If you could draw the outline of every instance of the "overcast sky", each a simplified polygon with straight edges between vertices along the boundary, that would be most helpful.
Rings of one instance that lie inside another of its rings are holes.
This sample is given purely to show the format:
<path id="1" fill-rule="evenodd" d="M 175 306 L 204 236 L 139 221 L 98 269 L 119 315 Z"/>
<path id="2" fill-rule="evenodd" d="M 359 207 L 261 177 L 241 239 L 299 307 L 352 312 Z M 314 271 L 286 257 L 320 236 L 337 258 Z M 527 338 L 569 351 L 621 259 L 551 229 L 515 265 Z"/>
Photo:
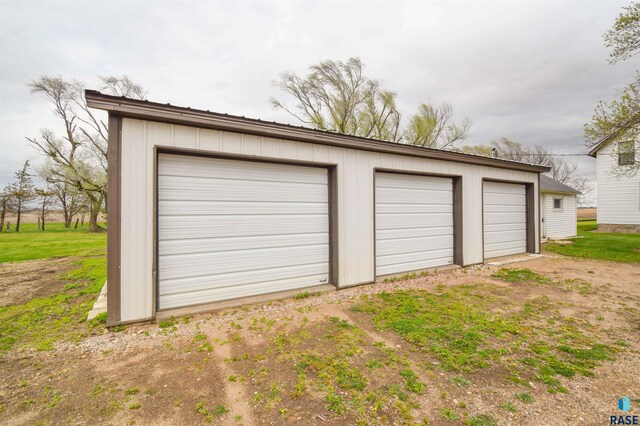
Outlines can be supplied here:
<path id="1" fill-rule="evenodd" d="M 284 112 L 272 109 L 267 99 L 280 93 L 270 84 L 285 69 L 303 73 L 309 65 L 324 59 L 344 60 L 356 55 L 365 62 L 367 76 L 382 80 L 385 87 L 398 92 L 397 103 L 405 117 L 414 112 L 420 102 L 427 100 L 451 102 L 458 116 L 474 120 L 468 144 L 482 144 L 503 136 L 528 144 L 543 144 L 558 153 L 585 153 L 581 126 L 590 119 L 598 100 L 616 97 L 638 67 L 637 59 L 613 65 L 608 64 L 602 36 L 627 2 L 608 1 L 588 2 L 537 1 L 533 2 L 322 2 L 173 2 L 27 1 L 0 1 L 1 61 L 0 113 L 1 117 L 0 154 L 0 187 L 5 185 L 25 160 L 41 161 L 33 149 L 25 143 L 25 136 L 36 136 L 39 128 L 61 129 L 45 99 L 30 94 L 26 83 L 45 74 L 84 81 L 88 88 L 97 88 L 97 75 L 127 75 L 149 90 L 148 100 L 284 122 L 296 123 Z M 583 174 L 594 175 L 596 161 L 589 157 L 572 157 Z"/>

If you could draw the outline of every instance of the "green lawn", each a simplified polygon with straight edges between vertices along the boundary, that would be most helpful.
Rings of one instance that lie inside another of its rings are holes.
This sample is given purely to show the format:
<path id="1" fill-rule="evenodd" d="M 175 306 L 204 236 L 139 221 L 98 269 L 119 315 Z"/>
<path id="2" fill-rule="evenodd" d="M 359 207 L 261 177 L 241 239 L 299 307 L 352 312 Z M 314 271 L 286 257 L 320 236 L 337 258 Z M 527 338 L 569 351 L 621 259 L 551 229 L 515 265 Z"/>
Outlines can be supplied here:
<path id="1" fill-rule="evenodd" d="M 544 244 L 544 250 L 568 256 L 631 263 L 640 263 L 640 234 L 605 233 L 591 232 L 597 228 L 596 221 L 580 221 L 578 224 L 578 235 L 584 238 L 576 238 L 572 240 L 573 244 L 564 245 L 556 244 L 552 242 Z"/>
<path id="2" fill-rule="evenodd" d="M 86 315 L 91 308 L 106 279 L 106 233 L 89 233 L 86 226 L 80 226 L 76 229 L 65 229 L 63 223 L 49 223 L 46 231 L 37 231 L 37 224 L 22 224 L 20 233 L 10 232 L 0 233 L 0 263 L 71 256 L 79 259 L 76 264 L 77 268 L 58 279 L 66 283 L 62 292 L 50 296 L 36 297 L 23 304 L 0 307 L 0 353 L 16 348 L 32 348 L 40 350 L 52 349 L 56 341 L 78 340 L 91 332 L 95 327 L 104 323 L 104 315 L 91 323 L 86 322 Z"/>
<path id="3" fill-rule="evenodd" d="M 86 226 L 80 226 L 76 229 L 65 229 L 63 223 L 48 223 L 45 231 L 37 231 L 37 224 L 22 224 L 20 232 L 16 233 L 12 231 L 0 233 L 0 263 L 7 262 L 70 256 L 88 256 L 105 254 L 106 245 L 106 233 L 89 233 Z"/>

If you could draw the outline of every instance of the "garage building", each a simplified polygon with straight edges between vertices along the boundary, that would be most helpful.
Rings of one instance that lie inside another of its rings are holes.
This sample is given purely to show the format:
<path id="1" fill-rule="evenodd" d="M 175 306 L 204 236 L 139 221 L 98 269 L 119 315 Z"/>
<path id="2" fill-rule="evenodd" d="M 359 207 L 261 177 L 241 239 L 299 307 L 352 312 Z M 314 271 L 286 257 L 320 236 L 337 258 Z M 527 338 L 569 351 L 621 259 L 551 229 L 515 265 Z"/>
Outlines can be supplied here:
<path id="1" fill-rule="evenodd" d="M 539 177 L 549 168 L 493 158 L 411 146 L 157 103 L 112 96 L 86 90 L 88 106 L 109 111 L 108 294 L 108 325 L 156 319 L 160 316 L 219 307 L 228 302 L 243 303 L 266 293 L 275 296 L 330 286 L 340 288 L 369 283 L 386 276 L 451 265 L 470 266 L 498 256 L 539 252 Z"/>

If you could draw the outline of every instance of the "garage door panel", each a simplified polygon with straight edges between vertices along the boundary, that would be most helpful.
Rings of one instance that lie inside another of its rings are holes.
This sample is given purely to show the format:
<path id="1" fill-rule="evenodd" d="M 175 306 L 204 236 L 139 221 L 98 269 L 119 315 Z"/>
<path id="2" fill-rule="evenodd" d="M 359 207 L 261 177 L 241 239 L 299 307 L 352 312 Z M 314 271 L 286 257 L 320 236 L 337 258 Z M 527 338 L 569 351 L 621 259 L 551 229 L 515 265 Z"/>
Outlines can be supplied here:
<path id="1" fill-rule="evenodd" d="M 299 247 L 309 245 L 329 244 L 329 236 L 325 233 L 319 233 L 311 234 L 305 233 L 303 234 L 271 235 L 263 236 L 234 237 L 226 238 L 201 238 L 170 240 L 164 240 L 159 249 L 159 255 L 197 253 L 207 251 L 212 252 L 243 249 L 252 249 L 286 247 Z"/>
<path id="2" fill-rule="evenodd" d="M 452 203 L 437 204 L 417 203 L 409 203 L 387 204 L 377 203 L 377 214 L 381 215 L 388 214 L 411 214 L 434 213 L 451 213 L 453 208 Z"/>
<path id="3" fill-rule="evenodd" d="M 377 173 L 375 181 L 376 237 L 376 275 L 380 276 L 445 265 L 453 263 L 453 184 L 451 179 L 411 175 Z"/>
<path id="4" fill-rule="evenodd" d="M 438 267 L 443 266 L 441 258 L 437 258 L 435 259 L 424 259 L 419 261 L 413 262 L 406 262 L 398 264 L 394 264 L 383 266 L 377 266 L 377 275 L 380 276 L 396 274 L 403 273 L 425 269 Z"/>
<path id="5" fill-rule="evenodd" d="M 441 227 L 444 226 L 452 226 L 453 222 L 452 211 L 448 213 L 435 213 L 413 214 L 381 214 L 376 216 L 376 230 L 398 229 L 431 227 L 429 225 Z"/>
<path id="6" fill-rule="evenodd" d="M 312 202 L 321 199 L 327 200 L 327 185 L 309 184 L 295 184 L 279 182 L 235 181 L 216 179 L 199 179 L 170 176 L 159 176 L 158 181 L 159 200 L 212 201 L 245 201 L 300 202 Z"/>
<path id="7" fill-rule="evenodd" d="M 453 235 L 453 226 L 435 226 L 433 227 L 411 228 L 380 230 L 376 230 L 376 239 L 380 242 L 389 239 L 407 239 L 425 237 L 445 235 Z"/>
<path id="8" fill-rule="evenodd" d="M 380 240 L 375 253 L 381 257 L 388 255 L 401 255 L 415 253 L 419 253 L 425 247 L 438 247 L 444 249 L 449 249 L 453 248 L 450 235 L 444 235 L 440 236 L 417 238 L 386 240 Z"/>
<path id="9" fill-rule="evenodd" d="M 483 186 L 484 250 L 485 258 L 489 258 L 522 253 L 526 252 L 527 225 L 526 220 L 526 189 L 524 184 L 485 182 Z"/>
<path id="10" fill-rule="evenodd" d="M 328 283 L 329 263 L 328 173 L 326 169 L 231 160 L 160 154 L 158 171 L 159 309 L 163 309 L 299 288 Z"/>
<path id="11" fill-rule="evenodd" d="M 201 304 L 203 300 L 225 300 L 253 296 L 259 294 L 267 294 L 276 292 L 300 289 L 308 286 L 310 282 L 326 282 L 327 274 L 289 278 L 275 281 L 271 281 L 269 286 L 266 288 L 263 282 L 255 283 L 244 285 L 233 285 L 225 287 L 204 289 L 200 291 L 186 292 L 174 294 L 163 295 L 164 309 L 177 308 L 177 307 Z"/>
<path id="12" fill-rule="evenodd" d="M 413 189 L 421 191 L 434 191 L 438 190 L 446 192 L 451 191 L 451 179 L 431 176 L 413 175 L 398 173 L 376 173 L 376 188 L 383 190 L 386 188 L 409 189 Z"/>
<path id="13" fill-rule="evenodd" d="M 290 234 L 308 234 L 324 232 L 328 229 L 328 215 L 322 215 L 315 216 L 309 215 L 302 215 L 298 216 L 290 215 L 279 216 L 271 215 L 267 217 L 255 216 L 216 216 L 215 219 L 211 217 L 191 216 L 187 218 L 179 216 L 160 216 L 158 226 L 161 240 L 192 238 L 232 237 L 245 236 L 277 235 Z"/>
<path id="14" fill-rule="evenodd" d="M 315 246 L 306 246 L 303 251 L 298 247 L 291 247 L 245 250 L 235 250 L 220 252 L 210 252 L 183 254 L 176 255 L 172 254 L 160 256 L 159 261 L 165 265 L 159 273 L 160 280 L 184 277 L 218 274 L 237 271 L 262 269 L 295 265 L 308 264 L 310 260 L 328 258 L 328 245 L 319 245 Z"/>
<path id="15" fill-rule="evenodd" d="M 273 202 L 265 201 L 261 202 L 253 201 L 240 202 L 191 200 L 159 200 L 158 207 L 163 216 L 180 215 L 180 216 L 203 215 L 223 215 L 236 214 L 239 212 L 245 212 L 249 214 L 288 214 L 294 210 L 297 214 L 318 214 L 322 215 L 326 213 L 328 208 L 328 203 L 324 202 L 315 203 L 311 202 Z"/>
<path id="16" fill-rule="evenodd" d="M 167 176 L 209 178 L 216 178 L 230 180 L 245 180 L 302 183 L 314 183 L 322 185 L 326 185 L 326 170 L 321 168 L 307 168 L 304 174 L 300 174 L 300 166 L 294 166 L 282 164 L 262 162 L 252 162 L 248 169 L 246 161 L 225 159 L 162 154 L 164 161 L 158 164 L 158 176 Z"/>
<path id="17" fill-rule="evenodd" d="M 485 210 L 485 224 L 489 225 L 502 224 L 526 224 L 526 213 L 524 209 L 520 212 L 501 211 L 497 211 Z"/>
<path id="18" fill-rule="evenodd" d="M 163 285 L 161 294 L 173 294 L 190 291 L 200 291 L 208 289 L 227 287 L 231 285 L 243 285 L 255 283 L 263 283 L 266 279 L 270 282 L 293 278 L 297 278 L 311 276 L 318 276 L 327 277 L 327 262 L 322 263 L 308 264 L 246 271 L 246 270 L 221 274 L 201 275 L 190 277 L 183 277 L 165 280 Z"/>
<path id="19" fill-rule="evenodd" d="M 377 187 L 376 194 L 376 201 L 381 200 L 385 200 L 381 203 L 394 204 L 403 204 L 408 202 L 412 203 L 431 204 L 444 204 L 448 203 L 452 200 L 451 185 L 448 190 L 417 190 L 398 188 L 391 188 Z"/>
<path id="20" fill-rule="evenodd" d="M 523 242 L 526 241 L 526 230 L 505 230 L 503 231 L 493 232 L 487 233 L 485 243 L 491 243 L 512 242 L 518 245 L 527 245 Z"/>

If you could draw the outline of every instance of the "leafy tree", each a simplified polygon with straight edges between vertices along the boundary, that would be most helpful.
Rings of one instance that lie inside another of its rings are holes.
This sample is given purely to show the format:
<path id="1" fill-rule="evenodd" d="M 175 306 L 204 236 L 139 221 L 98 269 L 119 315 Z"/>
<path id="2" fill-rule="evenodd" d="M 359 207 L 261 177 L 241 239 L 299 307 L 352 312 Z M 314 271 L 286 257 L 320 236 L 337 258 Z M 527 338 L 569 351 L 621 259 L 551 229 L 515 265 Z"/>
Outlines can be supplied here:
<path id="1" fill-rule="evenodd" d="M 584 129 L 585 140 L 588 146 L 593 146 L 603 141 L 612 142 L 631 142 L 636 144 L 640 133 L 640 74 L 637 70 L 633 82 L 627 85 L 623 90 L 619 98 L 609 102 L 600 101 L 596 107 L 591 121 L 585 124 Z M 640 2 L 635 2 L 625 8 L 616 20 L 613 27 L 605 34 L 605 45 L 611 49 L 610 58 L 610 63 L 614 63 L 631 58 L 640 52 Z M 640 156 L 633 164 L 613 167 L 611 172 L 615 174 L 631 176 L 635 175 L 640 167 Z M 614 143 L 613 155 L 617 155 L 619 144 Z"/>
<path id="2" fill-rule="evenodd" d="M 59 136 L 49 129 L 42 129 L 38 138 L 27 138 L 28 142 L 49 159 L 49 182 L 73 187 L 86 196 L 90 209 L 90 230 L 94 232 L 104 230 L 97 224 L 97 219 L 107 198 L 107 152 L 108 130 L 107 124 L 94 115 L 88 107 L 84 98 L 84 84 L 75 80 L 65 80 L 60 77 L 43 76 L 29 84 L 32 93 L 42 95 L 53 104 L 55 113 L 62 122 L 64 130 L 63 135 Z M 100 77 L 103 84 L 102 90 L 113 95 L 144 98 L 146 91 L 127 77 Z"/>
<path id="3" fill-rule="evenodd" d="M 19 232 L 20 228 L 22 211 L 26 204 L 33 200 L 36 196 L 32 176 L 29 172 L 29 162 L 27 159 L 22 168 L 15 173 L 15 177 L 16 181 L 8 186 L 8 192 L 15 202 L 15 206 L 17 217 L 15 231 Z"/>
<path id="4" fill-rule="evenodd" d="M 409 118 L 409 122 L 405 129 L 401 131 L 401 115 L 396 106 L 396 92 L 384 89 L 379 81 L 368 78 L 363 73 L 364 66 L 359 58 L 350 58 L 347 62 L 335 61 L 323 61 L 310 67 L 310 73 L 306 76 L 302 77 L 292 72 L 284 72 L 274 84 L 297 102 L 294 108 L 289 107 L 284 101 L 271 97 L 271 102 L 273 106 L 284 110 L 305 124 L 318 129 L 371 138 L 434 148 L 449 148 L 455 143 L 465 138 L 472 122 L 465 120 L 459 124 L 453 122 L 453 107 L 446 103 L 439 105 L 425 103 L 420 105 L 417 113 Z"/>
<path id="5" fill-rule="evenodd" d="M 640 52 L 640 2 L 635 2 L 630 5 L 623 8 L 624 11 L 617 18 L 612 28 L 604 36 L 605 42 L 605 46 L 611 48 L 609 63 L 614 63 L 631 58 Z"/>

